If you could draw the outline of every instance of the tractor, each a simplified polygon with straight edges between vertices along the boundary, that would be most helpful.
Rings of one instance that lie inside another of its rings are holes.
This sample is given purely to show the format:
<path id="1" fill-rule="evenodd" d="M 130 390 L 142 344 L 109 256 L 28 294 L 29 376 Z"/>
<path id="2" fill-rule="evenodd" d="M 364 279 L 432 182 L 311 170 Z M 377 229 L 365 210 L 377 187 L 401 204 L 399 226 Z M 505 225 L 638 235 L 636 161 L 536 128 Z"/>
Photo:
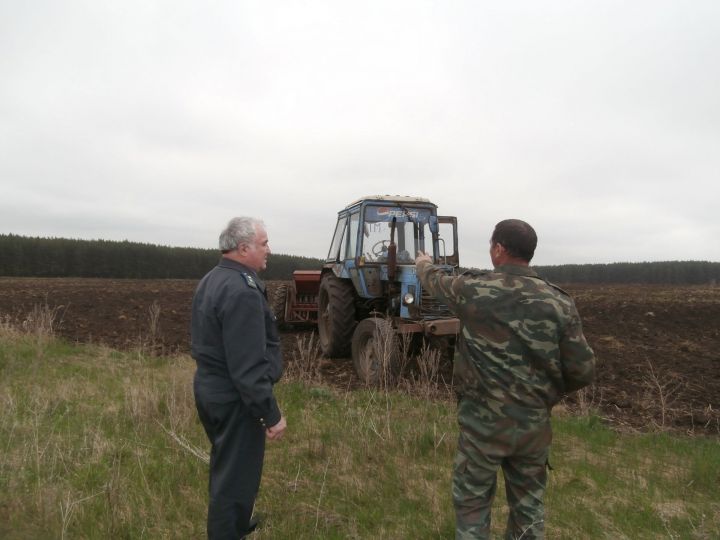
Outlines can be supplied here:
<path id="1" fill-rule="evenodd" d="M 294 271 L 292 284 L 279 286 L 270 302 L 280 328 L 290 325 L 317 325 L 321 352 L 329 358 L 352 356 L 355 369 L 360 379 L 369 384 L 378 384 L 384 365 L 394 369 L 399 365 L 400 343 L 429 342 L 442 350 L 451 352 L 460 324 L 445 306 L 423 291 L 416 274 L 415 257 L 418 250 L 430 253 L 435 264 L 440 265 L 448 275 L 456 274 L 459 266 L 457 218 L 437 215 L 437 206 L 425 198 L 402 196 L 368 196 L 357 200 L 340 211 L 327 257 L 321 270 Z M 388 342 L 383 346 L 385 358 L 378 352 L 378 342 L 381 336 Z"/>

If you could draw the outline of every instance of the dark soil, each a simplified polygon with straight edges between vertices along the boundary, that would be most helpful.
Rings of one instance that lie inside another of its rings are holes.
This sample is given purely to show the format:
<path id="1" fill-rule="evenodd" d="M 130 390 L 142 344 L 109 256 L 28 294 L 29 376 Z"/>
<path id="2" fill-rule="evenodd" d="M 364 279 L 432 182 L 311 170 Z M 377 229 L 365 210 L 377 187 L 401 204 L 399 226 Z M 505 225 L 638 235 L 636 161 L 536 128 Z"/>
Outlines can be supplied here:
<path id="1" fill-rule="evenodd" d="M 720 287 L 684 287 L 633 285 L 613 286 L 568 286 L 567 290 L 574 296 L 584 324 L 585 333 L 598 358 L 598 374 L 596 382 L 582 397 L 569 400 L 569 407 L 589 405 L 597 409 L 613 426 L 631 429 L 669 429 L 713 435 L 720 435 Z M 120 349 L 143 348 L 166 354 L 189 351 L 189 324 L 191 300 L 196 280 L 127 280 L 40 278 L 0 278 L 0 317 L 21 325 L 36 306 L 45 304 L 57 311 L 56 333 L 74 342 L 101 343 Z M 360 386 L 349 359 L 324 361 L 322 374 L 327 383 L 346 388 Z M 298 337 L 309 336 L 311 330 L 296 329 L 282 334 L 286 361 L 293 361 Z M 154 302 L 160 311 L 157 330 L 153 334 L 150 313 Z M 269 294 L 279 282 L 270 282 Z"/>

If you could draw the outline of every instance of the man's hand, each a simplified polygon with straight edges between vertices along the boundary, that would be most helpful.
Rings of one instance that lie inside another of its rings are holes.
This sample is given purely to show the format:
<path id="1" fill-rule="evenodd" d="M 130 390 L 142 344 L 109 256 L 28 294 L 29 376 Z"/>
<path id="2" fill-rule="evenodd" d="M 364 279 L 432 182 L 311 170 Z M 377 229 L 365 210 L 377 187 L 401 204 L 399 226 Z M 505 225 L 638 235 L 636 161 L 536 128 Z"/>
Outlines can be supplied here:
<path id="1" fill-rule="evenodd" d="M 277 440 L 281 439 L 287 426 L 286 421 L 284 416 L 281 416 L 280 421 L 273 426 L 266 428 L 266 435 L 269 440 Z"/>
<path id="2" fill-rule="evenodd" d="M 418 250 L 415 262 L 416 266 L 419 262 L 427 262 L 432 263 L 432 257 L 428 254 L 424 252 Z"/>

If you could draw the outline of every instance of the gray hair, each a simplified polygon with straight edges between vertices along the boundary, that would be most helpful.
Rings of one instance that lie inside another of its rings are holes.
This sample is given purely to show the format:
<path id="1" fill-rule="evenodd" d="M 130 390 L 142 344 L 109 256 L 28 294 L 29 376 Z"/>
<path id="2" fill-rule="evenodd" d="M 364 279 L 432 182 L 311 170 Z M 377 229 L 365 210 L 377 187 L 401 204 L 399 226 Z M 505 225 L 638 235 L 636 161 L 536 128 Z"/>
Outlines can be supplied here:
<path id="1" fill-rule="evenodd" d="M 236 250 L 240 244 L 249 244 L 255 239 L 256 233 L 256 226 L 264 228 L 264 224 L 262 220 L 250 217 L 236 217 L 231 219 L 226 227 L 221 233 L 219 237 L 219 248 L 224 253 Z"/>

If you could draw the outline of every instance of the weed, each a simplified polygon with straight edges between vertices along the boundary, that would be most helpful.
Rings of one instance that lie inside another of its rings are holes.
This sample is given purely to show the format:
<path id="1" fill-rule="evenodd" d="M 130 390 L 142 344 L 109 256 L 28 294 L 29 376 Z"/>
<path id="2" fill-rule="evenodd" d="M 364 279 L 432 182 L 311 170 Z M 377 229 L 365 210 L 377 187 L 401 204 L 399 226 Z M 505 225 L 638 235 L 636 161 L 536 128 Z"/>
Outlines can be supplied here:
<path id="1" fill-rule="evenodd" d="M 316 334 L 313 332 L 296 336 L 296 346 L 293 352 L 293 356 L 291 361 L 285 363 L 284 374 L 288 379 L 300 381 L 310 384 L 320 383 L 321 375 L 322 356 L 320 352 L 319 342 L 316 338 Z"/>
<path id="2" fill-rule="evenodd" d="M 645 383 L 650 395 L 648 398 L 648 402 L 656 404 L 659 411 L 660 419 L 659 423 L 653 419 L 653 421 L 660 430 L 666 429 L 668 418 L 673 412 L 671 408 L 674 398 L 678 391 L 681 387 L 681 383 L 669 376 L 665 377 L 655 371 L 651 362 L 647 360 L 648 372 L 648 376 Z"/>
<path id="3" fill-rule="evenodd" d="M 160 305 L 155 299 L 149 307 L 149 337 L 151 350 L 155 351 L 157 346 L 160 335 L 160 328 L 159 323 L 161 311 Z"/>
<path id="4" fill-rule="evenodd" d="M 165 353 L 162 338 L 160 326 L 160 318 L 162 310 L 160 305 L 155 299 L 148 308 L 147 325 L 147 334 L 140 333 L 137 339 L 137 344 L 135 348 L 137 354 L 139 358 L 145 356 L 161 356 Z"/>
<path id="5" fill-rule="evenodd" d="M 426 399 L 435 398 L 449 398 L 452 393 L 451 385 L 447 384 L 441 377 L 442 351 L 432 347 L 425 343 L 415 357 L 415 363 L 417 366 L 417 371 L 411 378 L 411 383 L 409 390 L 412 394 L 420 396 Z"/>
<path id="6" fill-rule="evenodd" d="M 14 324 L 12 322 L 12 318 L 7 314 L 0 317 L 0 335 L 6 338 L 10 338 L 15 337 L 18 331 Z"/>
<path id="7" fill-rule="evenodd" d="M 61 310 L 63 310 L 64 306 L 58 306 L 50 307 L 46 301 L 42 304 L 36 304 L 21 323 L 21 327 L 26 333 L 34 335 L 41 339 L 52 337 L 62 324 Z"/>

